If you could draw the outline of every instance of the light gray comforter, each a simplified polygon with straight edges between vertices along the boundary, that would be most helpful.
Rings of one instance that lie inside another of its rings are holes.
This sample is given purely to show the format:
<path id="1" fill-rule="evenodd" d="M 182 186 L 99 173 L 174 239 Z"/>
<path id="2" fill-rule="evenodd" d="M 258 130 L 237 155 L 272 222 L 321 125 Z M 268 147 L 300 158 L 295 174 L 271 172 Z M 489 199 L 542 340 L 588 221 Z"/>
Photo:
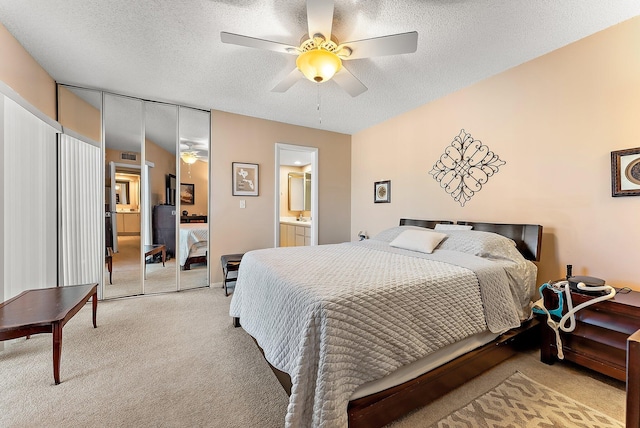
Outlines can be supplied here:
<path id="1" fill-rule="evenodd" d="M 443 250 L 425 254 L 393 248 L 383 241 L 373 240 L 356 243 L 250 251 L 243 258 L 230 308 L 230 316 L 239 317 L 245 331 L 255 338 L 264 351 L 266 359 L 275 367 L 289 374 L 293 383 L 286 419 L 287 427 L 347 427 L 347 400 L 358 386 L 381 377 L 442 347 L 488 329 L 496 333 L 520 325 L 519 304 L 511 294 L 514 287 L 512 275 L 506 273 L 503 265 L 465 253 Z"/>

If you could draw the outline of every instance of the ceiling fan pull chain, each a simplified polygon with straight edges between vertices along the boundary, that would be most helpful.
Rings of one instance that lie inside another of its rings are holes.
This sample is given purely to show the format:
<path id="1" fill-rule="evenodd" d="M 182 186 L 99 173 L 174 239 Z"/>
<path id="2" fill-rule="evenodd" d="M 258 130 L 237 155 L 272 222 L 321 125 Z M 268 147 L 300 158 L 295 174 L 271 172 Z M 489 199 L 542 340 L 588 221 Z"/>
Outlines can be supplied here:
<path id="1" fill-rule="evenodd" d="M 320 84 L 318 83 L 316 83 L 317 89 L 317 108 L 319 116 L 319 122 L 320 126 L 322 124 L 321 109 L 321 103 L 320 88 Z"/>

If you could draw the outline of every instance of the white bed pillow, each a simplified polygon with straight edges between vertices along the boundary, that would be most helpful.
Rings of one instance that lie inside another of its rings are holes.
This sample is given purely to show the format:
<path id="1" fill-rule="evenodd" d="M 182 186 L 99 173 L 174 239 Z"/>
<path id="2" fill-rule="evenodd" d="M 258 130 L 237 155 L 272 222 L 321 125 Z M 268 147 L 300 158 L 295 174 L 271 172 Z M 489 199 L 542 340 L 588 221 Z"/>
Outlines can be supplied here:
<path id="1" fill-rule="evenodd" d="M 376 240 L 389 243 L 395 239 L 399 235 L 403 232 L 407 230 L 431 230 L 433 229 L 428 229 L 415 226 L 410 226 L 405 225 L 401 226 L 397 226 L 386 229 L 380 232 L 376 235 L 370 238 L 373 240 Z"/>
<path id="2" fill-rule="evenodd" d="M 406 230 L 399 234 L 395 239 L 391 241 L 389 245 L 393 247 L 430 254 L 440 243 L 447 235 L 443 233 L 436 232 L 428 229 L 418 230 L 410 229 L 412 230 Z"/>
<path id="3" fill-rule="evenodd" d="M 449 230 L 470 230 L 474 227 L 472 225 L 468 225 L 446 224 L 442 224 L 438 223 L 437 225 L 436 223 L 434 230 L 438 230 L 442 231 Z"/>
<path id="4" fill-rule="evenodd" d="M 523 256 L 519 252 L 514 241 L 508 238 L 495 233 L 471 230 L 452 230 L 447 232 L 447 238 L 440 244 L 439 249 L 462 252 L 485 258 L 491 259 L 524 260 Z"/>

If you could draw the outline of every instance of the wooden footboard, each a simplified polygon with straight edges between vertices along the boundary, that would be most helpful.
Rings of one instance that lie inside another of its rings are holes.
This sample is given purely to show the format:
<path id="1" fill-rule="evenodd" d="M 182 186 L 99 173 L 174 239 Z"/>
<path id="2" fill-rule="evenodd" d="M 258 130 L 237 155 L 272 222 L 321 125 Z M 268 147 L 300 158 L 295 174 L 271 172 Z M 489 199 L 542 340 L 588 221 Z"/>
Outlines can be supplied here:
<path id="1" fill-rule="evenodd" d="M 348 402 L 349 428 L 375 428 L 382 427 L 414 410 L 432 402 L 514 355 L 520 349 L 538 345 L 540 323 L 534 319 L 525 323 L 519 328 L 509 331 L 493 341 L 412 380 L 380 392 Z M 287 393 L 290 394 L 292 384 L 288 374 L 281 371 L 269 364 L 270 368 Z M 240 318 L 233 318 L 234 327 L 240 327 Z M 260 346 L 256 343 L 260 351 L 264 354 Z"/>
<path id="2" fill-rule="evenodd" d="M 187 258 L 183 267 L 183 270 L 190 270 L 191 266 L 191 264 L 202 263 L 206 264 L 207 262 L 207 256 L 205 255 L 206 256 L 201 256 L 191 257 Z"/>
<path id="3" fill-rule="evenodd" d="M 627 339 L 627 373 L 626 396 L 626 428 L 640 428 L 640 330 L 638 330 Z"/>
<path id="4" fill-rule="evenodd" d="M 348 409 L 350 428 L 373 428 L 381 427 L 405 415 L 411 411 L 425 406 L 514 355 L 521 348 L 529 344 L 537 344 L 539 331 L 539 324 L 537 320 L 531 320 L 519 328 L 510 331 L 504 334 L 497 339 L 475 350 L 461 356 L 443 365 L 412 380 L 392 388 L 350 402 Z"/>

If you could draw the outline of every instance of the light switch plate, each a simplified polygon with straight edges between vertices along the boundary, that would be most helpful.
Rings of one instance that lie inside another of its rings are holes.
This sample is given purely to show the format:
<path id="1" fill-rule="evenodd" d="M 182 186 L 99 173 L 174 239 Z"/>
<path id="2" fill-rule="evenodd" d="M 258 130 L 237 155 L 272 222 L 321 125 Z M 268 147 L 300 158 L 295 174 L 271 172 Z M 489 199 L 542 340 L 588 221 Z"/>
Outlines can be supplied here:
<path id="1" fill-rule="evenodd" d="M 240 208 L 246 208 L 246 200 L 240 200 Z"/>

